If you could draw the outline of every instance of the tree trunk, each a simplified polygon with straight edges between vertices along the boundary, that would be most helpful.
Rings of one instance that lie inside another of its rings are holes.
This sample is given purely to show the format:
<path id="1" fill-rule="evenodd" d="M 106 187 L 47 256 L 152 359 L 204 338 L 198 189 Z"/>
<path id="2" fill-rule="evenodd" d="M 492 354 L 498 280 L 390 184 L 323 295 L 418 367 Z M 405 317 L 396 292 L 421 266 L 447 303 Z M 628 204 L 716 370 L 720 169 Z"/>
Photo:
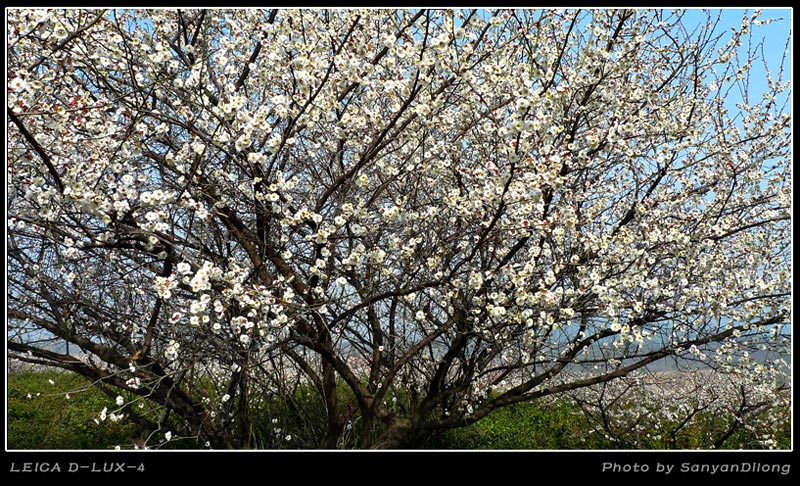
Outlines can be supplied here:
<path id="1" fill-rule="evenodd" d="M 416 432 L 414 429 L 412 420 L 407 418 L 394 417 L 388 427 L 381 436 L 376 439 L 370 446 L 371 449 L 398 449 L 406 447 L 412 442 Z"/>
<path id="2" fill-rule="evenodd" d="M 329 449 L 335 449 L 337 445 L 343 429 L 342 417 L 339 409 L 339 405 L 336 382 L 336 375 L 333 366 L 330 362 L 325 361 L 322 365 L 323 367 L 323 376 L 322 391 L 327 413 L 327 426 L 325 436 L 322 442 L 322 448 Z"/>

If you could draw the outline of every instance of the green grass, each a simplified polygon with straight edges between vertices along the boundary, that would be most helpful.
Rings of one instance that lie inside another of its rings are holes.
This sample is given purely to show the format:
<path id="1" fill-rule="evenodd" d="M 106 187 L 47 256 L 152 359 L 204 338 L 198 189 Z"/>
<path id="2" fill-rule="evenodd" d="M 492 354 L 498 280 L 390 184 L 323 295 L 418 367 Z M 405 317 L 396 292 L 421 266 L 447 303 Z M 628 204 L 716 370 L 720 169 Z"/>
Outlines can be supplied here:
<path id="1" fill-rule="evenodd" d="M 535 403 L 521 403 L 495 411 L 476 423 L 466 427 L 445 431 L 428 443 L 426 448 L 471 450 L 480 449 L 548 449 L 557 450 L 610 448 L 611 444 L 588 433 L 586 421 L 580 416 L 574 413 L 575 409 L 567 402 L 559 402 L 553 405 L 542 405 Z"/>
<path id="2" fill-rule="evenodd" d="M 110 411 L 116 408 L 113 400 L 99 391 L 83 378 L 75 374 L 55 371 L 31 371 L 9 374 L 7 383 L 8 401 L 8 448 L 13 449 L 111 449 L 118 445 L 128 450 L 147 434 L 128 420 L 95 422 L 104 406 Z M 556 400 L 548 403 L 522 403 L 497 410 L 473 425 L 443 432 L 425 441 L 418 447 L 429 449 L 487 450 L 492 449 L 544 449 L 557 450 L 580 449 L 612 449 L 620 447 L 597 433 L 590 433 L 593 426 L 569 400 Z M 325 409 L 318 396 L 310 390 L 300 388 L 290 397 L 274 397 L 252 411 L 256 416 L 251 428 L 251 447 L 272 449 L 289 448 L 317 448 L 324 432 Z M 683 432 L 680 442 L 671 447 L 692 448 L 703 443 L 702 435 L 725 426 L 702 416 Z M 788 412 L 785 418 L 779 415 L 779 423 L 770 426 L 778 429 L 777 448 L 790 448 L 791 428 Z M 740 428 L 723 448 L 754 448 L 752 433 Z M 163 444 L 168 448 L 199 448 L 203 446 L 188 439 Z M 656 449 L 671 448 L 664 438 L 651 440 L 646 446 Z M 345 445 L 355 448 L 359 429 L 355 427 Z M 341 402 L 352 400 L 343 386 Z M 158 447 L 162 435 L 156 434 L 156 443 L 149 445 Z M 292 441 L 284 440 L 287 433 L 292 435 Z"/>
<path id="3" fill-rule="evenodd" d="M 140 434 L 139 428 L 128 421 L 113 422 L 108 419 L 97 424 L 94 420 L 103 408 L 114 409 L 114 401 L 95 388 L 85 379 L 75 374 L 55 371 L 14 373 L 7 376 L 8 410 L 8 448 L 16 449 L 113 449 L 116 444 L 129 449 Z"/>

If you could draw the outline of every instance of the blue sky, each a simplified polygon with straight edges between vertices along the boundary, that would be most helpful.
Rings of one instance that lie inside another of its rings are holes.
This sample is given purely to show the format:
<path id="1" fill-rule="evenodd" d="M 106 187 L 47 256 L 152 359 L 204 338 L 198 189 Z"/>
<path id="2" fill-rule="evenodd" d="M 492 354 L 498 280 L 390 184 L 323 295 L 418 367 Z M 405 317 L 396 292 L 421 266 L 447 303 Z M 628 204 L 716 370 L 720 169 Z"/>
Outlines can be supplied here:
<path id="1" fill-rule="evenodd" d="M 754 45 L 763 42 L 763 49 L 764 59 L 776 78 L 781 66 L 781 62 L 784 62 L 785 77 L 788 79 L 791 74 L 791 43 L 789 43 L 789 53 L 783 61 L 784 50 L 787 42 L 791 35 L 791 9 L 773 9 L 765 8 L 760 16 L 760 20 L 775 19 L 783 19 L 770 24 L 754 27 L 752 40 Z M 714 16 L 721 13 L 720 22 L 716 31 L 725 33 L 719 44 L 723 45 L 731 38 L 731 28 L 741 28 L 741 21 L 746 10 L 751 15 L 754 9 L 729 8 L 731 9 L 708 9 Z M 762 64 L 754 63 L 750 72 L 750 92 L 751 102 L 758 101 L 767 89 L 766 75 Z M 684 19 L 687 26 L 693 21 L 702 25 L 706 19 L 706 12 L 702 9 L 689 9 Z M 747 45 L 742 45 L 740 52 L 746 52 Z"/>

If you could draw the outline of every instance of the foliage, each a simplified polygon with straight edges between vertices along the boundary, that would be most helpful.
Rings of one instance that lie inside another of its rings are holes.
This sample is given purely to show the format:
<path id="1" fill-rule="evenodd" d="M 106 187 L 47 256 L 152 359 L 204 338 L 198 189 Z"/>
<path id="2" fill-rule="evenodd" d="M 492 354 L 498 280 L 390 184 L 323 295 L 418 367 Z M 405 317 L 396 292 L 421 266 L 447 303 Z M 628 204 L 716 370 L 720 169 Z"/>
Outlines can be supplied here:
<path id="1" fill-rule="evenodd" d="M 148 445 L 160 446 L 184 439 L 221 449 L 267 446 L 260 414 L 301 417 L 297 439 L 327 447 L 391 448 L 418 443 L 449 429 L 466 426 L 508 406 L 611 383 L 666 358 L 703 361 L 710 370 L 750 369 L 753 355 L 770 368 L 784 350 L 791 311 L 791 122 L 787 73 L 763 60 L 758 30 L 769 21 L 758 12 L 743 12 L 740 26 L 725 34 L 716 29 L 716 12 L 706 12 L 702 26 L 681 10 L 319 10 L 11 9 L 8 14 L 8 260 L 8 350 L 14 359 L 72 370 L 124 397 L 122 414 L 148 431 Z M 764 94 L 751 91 L 753 73 L 763 73 Z M 126 404 L 151 401 L 143 410 Z"/>

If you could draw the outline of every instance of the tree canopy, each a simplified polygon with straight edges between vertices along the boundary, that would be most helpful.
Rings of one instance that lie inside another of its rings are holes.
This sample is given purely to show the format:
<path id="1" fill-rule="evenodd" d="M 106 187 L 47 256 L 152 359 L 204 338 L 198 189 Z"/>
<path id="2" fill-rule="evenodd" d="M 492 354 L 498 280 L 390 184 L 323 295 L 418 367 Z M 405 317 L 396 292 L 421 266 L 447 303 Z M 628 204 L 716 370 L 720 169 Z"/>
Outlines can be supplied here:
<path id="1" fill-rule="evenodd" d="M 74 370 L 114 397 L 124 390 L 158 406 L 159 413 L 143 413 L 136 400 L 119 403 L 118 412 L 156 431 L 172 420 L 171 436 L 192 437 L 212 447 L 257 447 L 251 432 L 255 410 L 274 399 L 312 392 L 326 404 L 319 447 L 341 447 L 347 428 L 359 423 L 357 447 L 407 447 L 434 432 L 475 422 L 499 407 L 603 384 L 667 360 L 695 361 L 710 370 L 756 373 L 780 364 L 791 312 L 791 138 L 787 72 L 764 63 L 758 32 L 769 16 L 747 11 L 731 34 L 717 29 L 713 11 L 701 22 L 687 20 L 685 10 L 169 10 L 13 9 L 8 11 L 7 198 L 8 353 L 12 358 Z M 751 93 L 751 72 L 762 63 L 764 94 Z"/>

